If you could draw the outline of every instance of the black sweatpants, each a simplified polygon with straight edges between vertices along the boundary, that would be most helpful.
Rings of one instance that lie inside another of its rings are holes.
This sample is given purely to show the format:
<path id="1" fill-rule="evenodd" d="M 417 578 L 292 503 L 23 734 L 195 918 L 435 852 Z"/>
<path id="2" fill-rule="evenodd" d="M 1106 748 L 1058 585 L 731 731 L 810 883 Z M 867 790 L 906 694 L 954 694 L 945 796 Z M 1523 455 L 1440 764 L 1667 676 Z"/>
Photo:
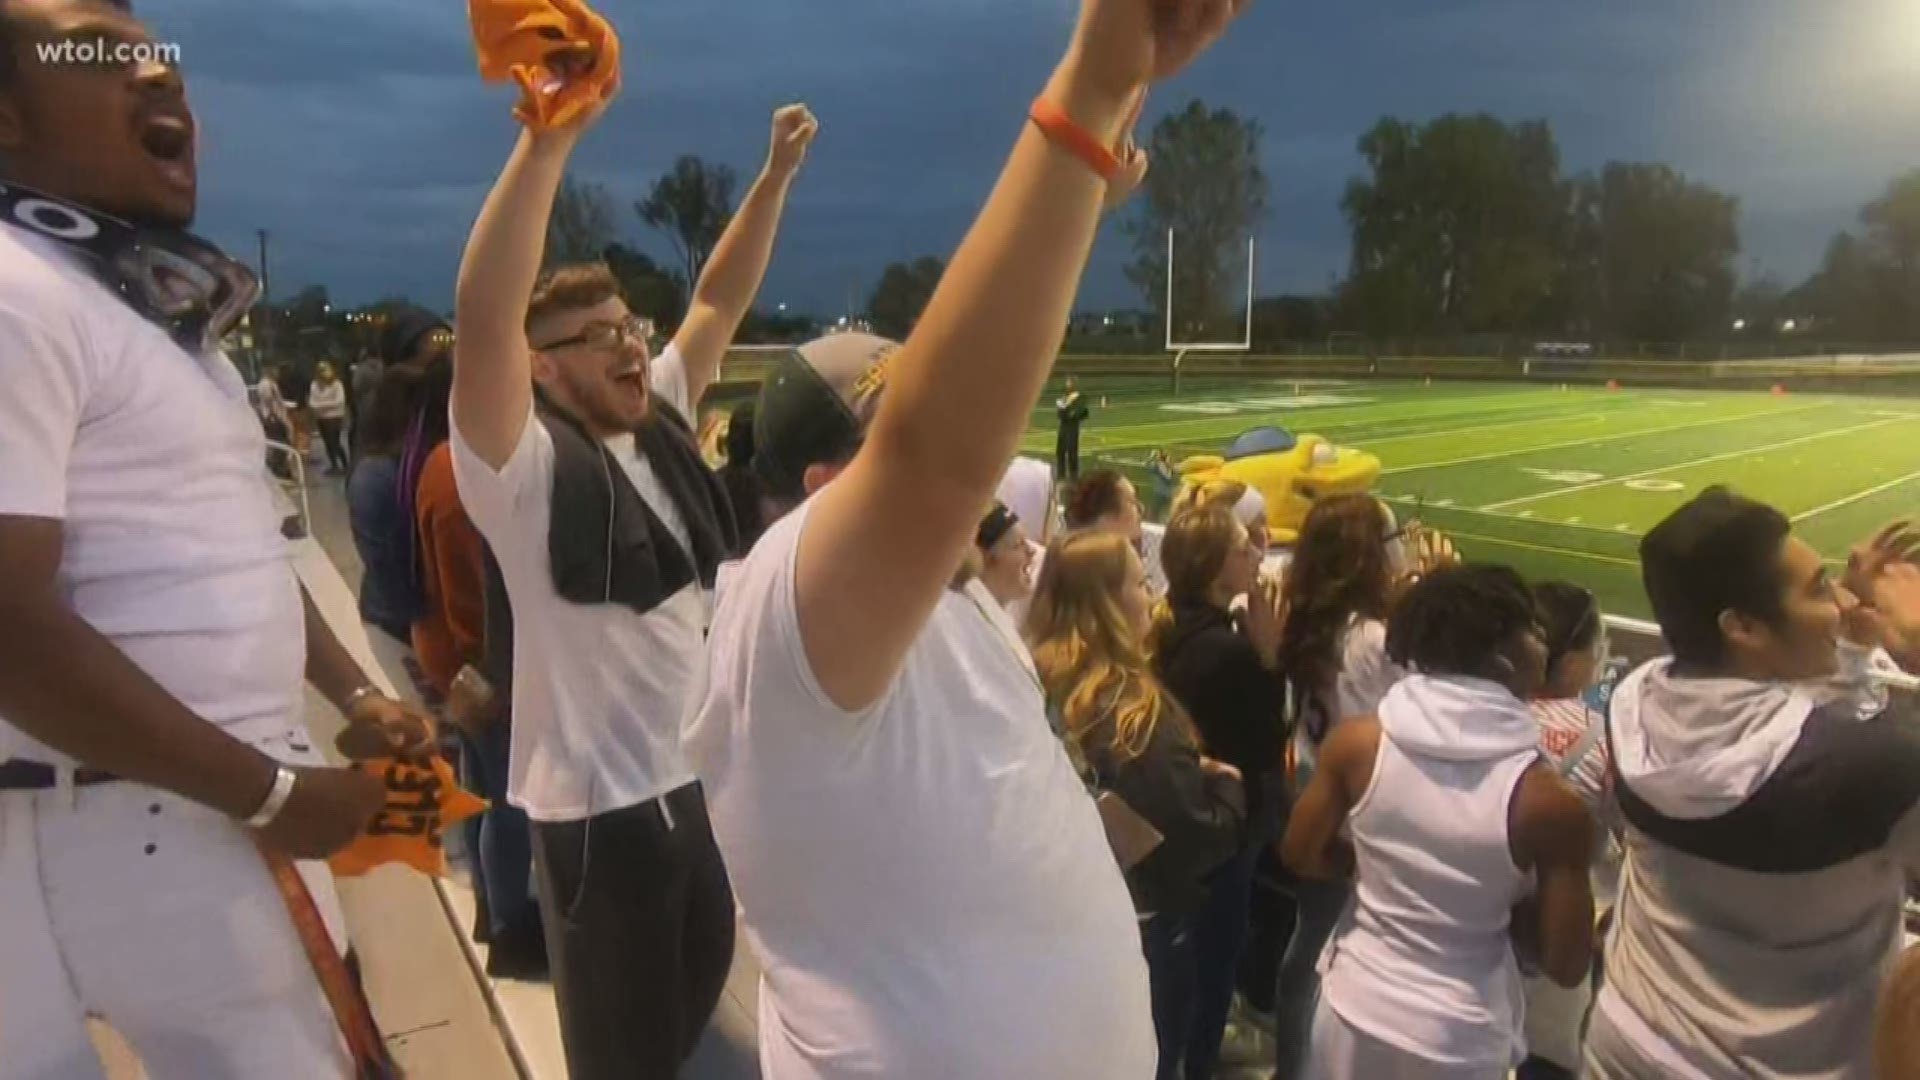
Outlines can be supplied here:
<path id="1" fill-rule="evenodd" d="M 533 855 L 563 1042 L 570 1080 L 649 1080 L 673 1077 L 696 1046 L 722 994 L 733 954 L 735 917 L 732 894 L 699 786 L 693 783 L 652 801 L 575 822 L 533 822 Z"/>

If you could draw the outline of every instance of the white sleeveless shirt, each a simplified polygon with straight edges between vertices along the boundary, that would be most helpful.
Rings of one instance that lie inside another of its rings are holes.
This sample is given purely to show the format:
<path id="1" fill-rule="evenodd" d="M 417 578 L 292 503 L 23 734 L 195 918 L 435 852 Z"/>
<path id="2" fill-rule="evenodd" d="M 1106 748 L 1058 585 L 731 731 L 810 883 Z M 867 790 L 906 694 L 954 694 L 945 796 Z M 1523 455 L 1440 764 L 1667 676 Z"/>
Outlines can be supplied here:
<path id="1" fill-rule="evenodd" d="M 1508 935 L 1511 907 L 1531 889 L 1530 875 L 1514 865 L 1508 842 L 1509 808 L 1516 786 L 1536 758 L 1535 727 L 1526 705 L 1492 682 L 1411 675 L 1396 685 L 1379 706 L 1382 732 L 1371 781 L 1347 819 L 1357 856 L 1357 894 L 1321 960 L 1327 1004 L 1348 1024 L 1403 1051 L 1444 1064 L 1505 1069 L 1524 1057 L 1522 986 Z"/>

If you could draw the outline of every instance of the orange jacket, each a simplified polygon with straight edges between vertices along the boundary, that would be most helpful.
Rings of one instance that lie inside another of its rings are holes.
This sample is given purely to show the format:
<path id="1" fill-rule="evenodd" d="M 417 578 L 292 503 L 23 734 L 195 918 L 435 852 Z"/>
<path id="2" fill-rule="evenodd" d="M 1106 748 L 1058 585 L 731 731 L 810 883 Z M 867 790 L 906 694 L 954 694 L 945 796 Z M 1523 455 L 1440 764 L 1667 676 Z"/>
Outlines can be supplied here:
<path id="1" fill-rule="evenodd" d="M 433 687 L 444 696 L 463 665 L 481 660 L 485 625 L 485 544 L 460 503 L 454 477 L 450 444 L 444 443 L 430 454 L 422 469 L 416 494 L 416 527 L 423 570 L 427 613 L 412 625 L 412 644 L 422 668 Z"/>

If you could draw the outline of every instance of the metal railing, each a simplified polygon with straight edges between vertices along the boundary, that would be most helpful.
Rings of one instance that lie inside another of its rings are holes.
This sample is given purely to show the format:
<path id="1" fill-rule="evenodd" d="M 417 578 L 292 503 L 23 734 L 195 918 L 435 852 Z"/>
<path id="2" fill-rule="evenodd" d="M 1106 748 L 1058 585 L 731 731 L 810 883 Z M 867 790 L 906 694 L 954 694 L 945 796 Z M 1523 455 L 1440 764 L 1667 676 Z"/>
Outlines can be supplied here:
<path id="1" fill-rule="evenodd" d="M 276 474 L 272 474 L 275 482 L 284 489 L 290 483 L 296 494 L 301 537 L 312 535 L 310 504 L 305 481 L 305 458 L 294 446 L 268 439 L 266 444 L 270 453 L 284 454 L 292 463 L 292 480 L 283 480 Z"/>

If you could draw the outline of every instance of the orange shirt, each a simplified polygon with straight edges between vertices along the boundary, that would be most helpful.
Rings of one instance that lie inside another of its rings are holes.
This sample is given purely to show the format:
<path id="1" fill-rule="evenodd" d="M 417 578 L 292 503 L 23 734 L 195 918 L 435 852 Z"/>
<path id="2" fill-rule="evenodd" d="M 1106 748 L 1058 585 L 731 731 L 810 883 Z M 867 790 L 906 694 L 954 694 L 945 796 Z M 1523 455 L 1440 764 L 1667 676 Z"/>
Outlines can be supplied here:
<path id="1" fill-rule="evenodd" d="M 444 443 L 431 453 L 422 469 L 416 494 L 416 529 L 422 561 L 427 614 L 411 626 L 414 651 L 430 683 L 444 696 L 463 664 L 479 662 L 484 644 L 485 570 L 483 541 L 462 507 L 455 482 L 450 446 Z"/>

